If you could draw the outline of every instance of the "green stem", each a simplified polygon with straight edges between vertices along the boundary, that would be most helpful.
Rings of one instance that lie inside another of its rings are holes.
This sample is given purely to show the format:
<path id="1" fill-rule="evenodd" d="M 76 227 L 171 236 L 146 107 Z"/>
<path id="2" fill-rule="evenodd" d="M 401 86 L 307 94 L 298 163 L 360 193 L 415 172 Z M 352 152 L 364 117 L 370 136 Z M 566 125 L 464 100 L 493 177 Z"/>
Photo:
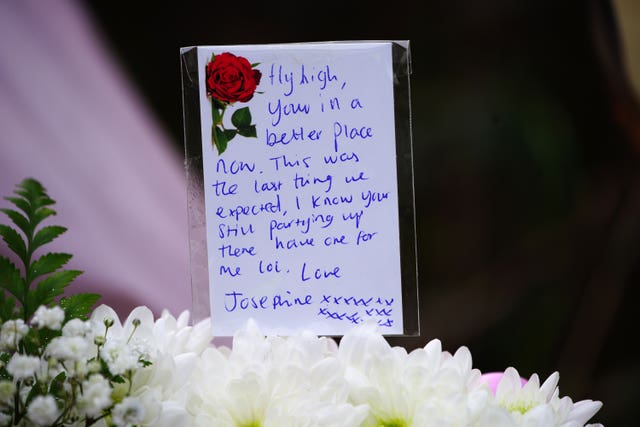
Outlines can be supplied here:
<path id="1" fill-rule="evenodd" d="M 31 277 L 30 266 L 34 250 L 32 247 L 33 239 L 35 232 L 36 225 L 34 225 L 32 220 L 33 219 L 29 218 L 30 222 L 29 232 L 25 234 L 26 240 L 26 258 L 22 260 L 24 264 L 25 280 L 25 286 L 23 292 L 23 321 L 28 322 L 30 315 L 30 307 L 28 307 L 28 293 L 34 279 Z"/>

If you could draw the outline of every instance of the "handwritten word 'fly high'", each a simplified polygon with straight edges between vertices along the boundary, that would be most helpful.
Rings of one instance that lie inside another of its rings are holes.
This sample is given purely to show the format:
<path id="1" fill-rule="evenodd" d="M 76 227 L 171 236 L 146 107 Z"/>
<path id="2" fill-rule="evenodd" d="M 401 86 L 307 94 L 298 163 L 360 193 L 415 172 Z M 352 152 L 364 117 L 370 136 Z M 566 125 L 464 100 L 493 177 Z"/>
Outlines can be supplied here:
<path id="1" fill-rule="evenodd" d="M 336 74 L 332 72 L 330 65 L 323 65 L 317 68 L 313 65 L 310 70 L 308 66 L 301 64 L 300 69 L 296 72 L 284 69 L 283 65 L 277 65 L 273 62 L 270 68 L 269 81 L 272 86 L 277 85 L 284 86 L 283 95 L 288 97 L 292 95 L 296 86 L 314 85 L 322 91 L 326 89 L 331 82 L 337 82 L 338 78 Z M 346 83 L 342 82 L 341 88 L 344 88 Z"/>

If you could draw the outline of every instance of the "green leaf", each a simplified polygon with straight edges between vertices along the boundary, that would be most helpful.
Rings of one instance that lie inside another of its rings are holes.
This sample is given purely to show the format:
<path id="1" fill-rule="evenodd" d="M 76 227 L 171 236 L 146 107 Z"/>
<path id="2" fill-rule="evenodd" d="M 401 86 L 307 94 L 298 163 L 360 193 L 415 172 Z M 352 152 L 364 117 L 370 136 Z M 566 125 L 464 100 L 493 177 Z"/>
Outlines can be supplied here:
<path id="1" fill-rule="evenodd" d="M 223 153 L 226 150 L 229 139 L 228 139 L 224 130 L 218 126 L 214 126 L 212 130 L 212 136 L 219 155 Z"/>
<path id="2" fill-rule="evenodd" d="M 17 211 L 10 209 L 0 209 L 0 211 L 4 213 L 24 232 L 25 236 L 31 236 L 33 232 L 33 228 L 30 223 L 28 219 L 23 215 Z"/>
<path id="3" fill-rule="evenodd" d="M 27 178 L 18 184 L 15 193 L 21 195 L 31 202 L 33 207 L 36 208 L 43 206 L 50 205 L 55 203 L 46 193 L 46 189 L 36 180 L 32 178 Z"/>
<path id="4" fill-rule="evenodd" d="M 238 134 L 245 137 L 257 137 L 256 125 L 252 125 L 248 127 L 243 127 L 238 129 Z"/>
<path id="5" fill-rule="evenodd" d="M 31 257 L 38 248 L 54 240 L 68 229 L 61 226 L 46 226 L 36 230 L 37 226 L 45 219 L 57 213 L 50 206 L 56 202 L 47 195 L 45 188 L 36 180 L 28 178 L 17 185 L 14 193 L 19 197 L 4 197 L 19 209 L 1 209 L 13 222 L 18 228 L 0 224 L 0 235 L 10 248 L 23 261 L 25 269 L 21 272 L 8 258 L 0 257 L 0 317 L 5 318 L 9 316 L 21 318 L 27 322 L 40 305 L 50 305 L 56 297 L 62 294 L 71 281 L 82 272 L 74 270 L 60 270 L 71 258 L 70 254 L 49 252 L 32 262 Z M 98 299 L 98 295 L 90 295 L 71 298 L 65 303 L 65 310 L 73 316 L 78 317 L 85 316 Z M 26 351 L 31 347 L 35 352 L 44 340 L 49 340 L 60 332 L 45 329 L 37 330 L 34 336 L 25 337 L 24 344 Z M 25 236 L 19 233 L 21 229 Z M 39 283 L 34 281 L 39 278 Z"/>
<path id="6" fill-rule="evenodd" d="M 33 251 L 43 245 L 52 241 L 60 235 L 67 231 L 67 228 L 60 226 L 48 226 L 44 227 L 37 232 L 33 238 L 31 245 L 32 245 L 32 251 Z"/>
<path id="7" fill-rule="evenodd" d="M 257 63 L 253 63 L 252 62 L 251 67 L 254 68 L 259 65 L 261 64 L 258 62 Z"/>
<path id="8" fill-rule="evenodd" d="M 218 134 L 216 130 L 217 128 L 217 126 L 212 126 L 212 130 L 211 135 L 212 139 L 212 143 L 218 150 L 219 152 L 219 147 Z"/>
<path id="9" fill-rule="evenodd" d="M 5 292 L 0 292 L 0 322 L 4 322 L 9 319 L 13 318 L 14 311 L 15 307 L 15 301 L 13 298 L 6 295 Z"/>
<path id="10" fill-rule="evenodd" d="M 67 398 L 64 386 L 64 383 L 66 379 L 66 373 L 64 370 L 58 374 L 51 382 L 49 389 L 49 394 L 50 394 L 59 399 L 64 400 Z"/>
<path id="11" fill-rule="evenodd" d="M 0 287 L 9 292 L 22 302 L 24 295 L 26 286 L 20 274 L 20 272 L 8 258 L 0 256 Z"/>
<path id="12" fill-rule="evenodd" d="M 118 375 L 111 378 L 111 382 L 120 384 L 124 384 L 125 382 L 124 376 Z"/>
<path id="13" fill-rule="evenodd" d="M 38 339 L 34 348 L 34 353 L 37 354 L 40 349 L 44 348 L 55 338 L 62 335 L 62 332 L 59 330 L 53 330 L 46 328 L 40 329 L 32 329 L 39 335 Z"/>
<path id="14" fill-rule="evenodd" d="M 32 216 L 31 221 L 32 219 L 32 224 L 34 228 L 43 220 L 48 217 L 54 215 L 56 215 L 56 211 L 47 207 L 39 207 Z"/>
<path id="15" fill-rule="evenodd" d="M 100 298 L 100 294 L 86 293 L 82 293 L 69 296 L 60 300 L 60 305 L 65 312 L 67 320 L 74 318 L 78 318 L 82 320 L 86 320 L 91 312 L 92 308 Z"/>
<path id="16" fill-rule="evenodd" d="M 250 126 L 252 118 L 250 112 L 249 107 L 244 107 L 235 111 L 232 115 L 231 120 L 233 124 L 236 128 L 245 128 Z"/>
<path id="17" fill-rule="evenodd" d="M 4 199 L 9 201 L 24 212 L 27 216 L 27 217 L 31 217 L 33 215 L 33 211 L 34 211 L 29 202 L 29 201 L 24 198 L 20 197 L 4 197 Z"/>
<path id="18" fill-rule="evenodd" d="M 64 292 L 64 288 L 74 279 L 82 273 L 81 271 L 73 270 L 62 270 L 49 275 L 38 283 L 35 290 L 30 290 L 28 296 L 27 304 L 25 304 L 25 317 L 29 318 L 32 313 L 41 305 L 47 305 L 51 303 L 56 296 L 60 295 Z"/>
<path id="19" fill-rule="evenodd" d="M 32 280 L 42 275 L 51 273 L 62 267 L 64 265 L 71 259 L 72 255 L 64 253 L 47 253 L 31 264 L 29 268 L 29 278 Z"/>
<path id="20" fill-rule="evenodd" d="M 25 242 L 18 232 L 8 226 L 0 224 L 0 235 L 7 244 L 10 249 L 24 262 L 26 262 L 27 256 L 27 250 Z"/>

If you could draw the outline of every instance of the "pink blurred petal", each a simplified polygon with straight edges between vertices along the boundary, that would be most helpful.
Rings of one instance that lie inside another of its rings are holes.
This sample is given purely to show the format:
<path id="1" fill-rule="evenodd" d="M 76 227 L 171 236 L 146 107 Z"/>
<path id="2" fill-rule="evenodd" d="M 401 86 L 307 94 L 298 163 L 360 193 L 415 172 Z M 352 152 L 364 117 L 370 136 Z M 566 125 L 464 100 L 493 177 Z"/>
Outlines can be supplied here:
<path id="1" fill-rule="evenodd" d="M 489 387 L 495 396 L 498 385 L 500 381 L 504 375 L 504 372 L 490 372 L 482 375 L 481 378 L 483 380 L 489 385 Z M 527 383 L 526 379 L 521 377 L 521 385 L 523 386 Z"/>

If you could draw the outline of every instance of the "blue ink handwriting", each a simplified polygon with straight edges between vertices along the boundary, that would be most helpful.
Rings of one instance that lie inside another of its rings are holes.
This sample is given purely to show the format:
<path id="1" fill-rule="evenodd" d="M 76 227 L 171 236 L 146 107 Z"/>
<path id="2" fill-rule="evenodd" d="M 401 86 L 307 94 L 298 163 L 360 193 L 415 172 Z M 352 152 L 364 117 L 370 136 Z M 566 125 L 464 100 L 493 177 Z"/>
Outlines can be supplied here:
<path id="1" fill-rule="evenodd" d="M 308 268 L 314 272 L 310 273 L 307 270 L 307 263 L 303 262 L 301 269 L 301 279 L 303 282 L 308 281 L 312 279 L 318 280 L 322 280 L 330 278 L 338 278 L 342 277 L 340 273 L 340 267 L 338 266 L 331 267 L 327 270 L 322 268 L 316 268 L 310 267 Z"/>
<path id="2" fill-rule="evenodd" d="M 249 205 L 239 205 L 234 208 L 225 208 L 221 206 L 217 207 L 215 212 L 216 216 L 222 219 L 231 218 L 238 222 L 240 217 L 251 216 L 256 216 L 262 213 L 270 213 L 272 214 L 282 212 L 281 203 L 279 194 L 276 194 L 276 201 L 269 201 L 264 203 Z"/>
<path id="3" fill-rule="evenodd" d="M 306 168 L 310 168 L 310 163 L 311 157 L 308 156 L 301 159 L 297 159 L 292 160 L 284 155 L 280 156 L 269 158 L 270 161 L 274 162 L 274 167 L 276 171 L 282 168 L 293 168 L 303 166 Z"/>
<path id="4" fill-rule="evenodd" d="M 238 309 L 242 310 L 253 309 L 270 309 L 277 310 L 281 308 L 290 308 L 296 306 L 305 306 L 313 303 L 313 297 L 309 293 L 302 296 L 293 296 L 291 291 L 286 291 L 284 295 L 280 294 L 256 296 L 247 296 L 242 292 L 232 291 L 225 294 L 225 298 L 224 307 L 227 312 L 233 312 Z"/>
<path id="5" fill-rule="evenodd" d="M 296 128 L 292 128 L 290 132 L 280 132 L 272 131 L 268 128 L 266 128 L 266 139 L 265 139 L 267 146 L 272 147 L 278 144 L 287 145 L 295 141 L 318 141 L 322 135 L 322 130 L 313 129 L 305 131 L 304 127 L 302 126 Z"/>
<path id="6" fill-rule="evenodd" d="M 224 223 L 220 223 L 218 227 L 218 237 L 222 239 L 233 237 L 244 236 L 251 234 L 255 232 L 253 224 L 249 224 L 248 226 L 240 225 L 239 224 L 231 225 Z"/>
<path id="7" fill-rule="evenodd" d="M 337 154 L 339 151 L 339 143 L 341 139 L 355 140 L 358 139 L 368 139 L 373 137 L 373 131 L 371 127 L 365 125 L 360 127 L 356 126 L 355 127 L 351 127 L 345 123 L 334 122 L 333 127 L 334 150 Z"/>
<path id="8" fill-rule="evenodd" d="M 281 122 L 283 114 L 285 116 L 301 114 L 309 115 L 311 108 L 309 104 L 291 103 L 285 103 L 283 106 L 280 99 L 273 105 L 269 100 L 267 108 L 269 113 L 272 117 L 272 126 L 277 126 Z"/>

